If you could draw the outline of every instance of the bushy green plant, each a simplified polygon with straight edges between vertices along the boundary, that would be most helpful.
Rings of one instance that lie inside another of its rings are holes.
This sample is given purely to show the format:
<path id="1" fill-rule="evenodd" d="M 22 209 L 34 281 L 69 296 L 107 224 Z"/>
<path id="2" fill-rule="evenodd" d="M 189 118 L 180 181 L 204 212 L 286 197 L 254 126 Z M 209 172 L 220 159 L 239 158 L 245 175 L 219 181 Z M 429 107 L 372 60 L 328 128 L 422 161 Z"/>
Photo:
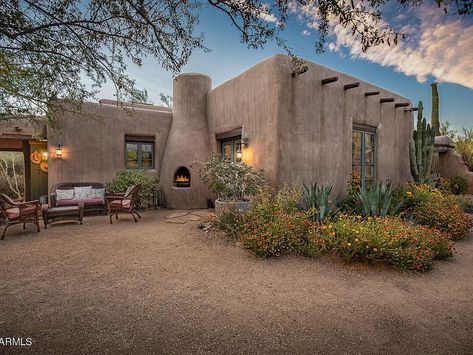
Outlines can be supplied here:
<path id="1" fill-rule="evenodd" d="M 230 208 L 231 209 L 226 209 L 222 211 L 216 216 L 216 220 L 218 228 L 224 232 L 228 236 L 233 239 L 237 239 L 240 235 L 243 225 L 243 216 L 241 212 L 235 210 Z"/>
<path id="2" fill-rule="evenodd" d="M 253 195 L 266 184 L 265 178 L 262 170 L 256 170 L 242 162 L 235 162 L 229 159 L 225 158 L 218 154 L 214 154 L 207 162 L 203 163 L 203 168 L 201 174 L 202 181 L 208 185 L 211 190 L 217 194 L 219 199 L 226 201 L 231 201 L 242 200 Z"/>
<path id="3" fill-rule="evenodd" d="M 140 170 L 121 170 L 116 172 L 111 182 L 106 185 L 109 192 L 122 193 L 126 192 L 127 188 L 133 185 L 141 184 L 141 188 L 137 200 L 137 205 L 140 210 L 149 207 L 150 200 L 152 195 L 159 187 L 159 179 L 154 177 L 149 176 L 144 172 Z"/>
<path id="4" fill-rule="evenodd" d="M 358 197 L 360 202 L 362 214 L 365 216 L 379 216 L 383 217 L 389 214 L 394 214 L 398 213 L 403 202 L 393 204 L 393 188 L 391 182 L 384 183 L 380 182 L 379 184 L 373 183 L 370 189 L 361 188 Z"/>
<path id="5" fill-rule="evenodd" d="M 361 187 L 361 177 L 355 173 L 353 173 L 348 181 L 346 191 L 346 197 L 340 204 L 340 210 L 346 213 L 351 214 L 359 214 L 361 210 L 361 206 L 359 198 L 359 194 Z"/>
<path id="6" fill-rule="evenodd" d="M 457 195 L 464 194 L 468 189 L 468 182 L 464 177 L 460 176 L 455 176 L 449 179 L 449 181 L 450 190 L 453 194 Z"/>
<path id="7" fill-rule="evenodd" d="M 468 167 L 470 171 L 473 171 L 473 128 L 463 128 L 460 132 L 456 130 L 450 128 L 451 124 L 447 121 L 441 125 L 441 133 L 449 137 L 454 143 L 456 152 L 460 154 L 463 160 Z"/>
<path id="8" fill-rule="evenodd" d="M 386 217 L 382 218 L 376 217 L 361 218 L 357 216 L 340 215 L 338 219 L 324 228 L 324 233 L 329 238 L 331 248 L 344 259 L 348 261 L 383 261 L 397 268 L 424 271 L 432 269 L 434 259 L 440 259 L 452 256 L 453 244 L 446 235 L 437 230 L 406 222 L 397 217 Z"/>
<path id="9" fill-rule="evenodd" d="M 317 227 L 307 217 L 306 213 L 298 210 L 294 206 L 295 197 L 299 194 L 300 198 L 300 190 L 289 188 L 273 197 L 267 189 L 261 191 L 252 199 L 252 206 L 249 212 L 244 215 L 244 222 L 242 232 L 242 244 L 247 248 L 251 250 L 257 255 L 263 257 L 276 256 L 286 252 L 310 256 L 316 255 L 325 250 L 325 240 L 319 237 Z"/>
<path id="10" fill-rule="evenodd" d="M 462 156 L 463 160 L 468 167 L 470 171 L 473 171 L 473 128 L 468 129 L 463 127 L 462 133 L 458 134 L 454 142 L 455 144 L 455 150 Z"/>
<path id="11" fill-rule="evenodd" d="M 453 239 L 458 239 L 464 237 L 470 230 L 473 226 L 473 221 L 463 210 L 458 200 L 454 195 L 438 189 L 426 184 L 419 184 L 411 183 L 400 186 L 400 190 L 406 197 L 406 202 L 404 208 L 404 216 L 411 219 L 420 224 L 425 225 L 440 230 Z"/>

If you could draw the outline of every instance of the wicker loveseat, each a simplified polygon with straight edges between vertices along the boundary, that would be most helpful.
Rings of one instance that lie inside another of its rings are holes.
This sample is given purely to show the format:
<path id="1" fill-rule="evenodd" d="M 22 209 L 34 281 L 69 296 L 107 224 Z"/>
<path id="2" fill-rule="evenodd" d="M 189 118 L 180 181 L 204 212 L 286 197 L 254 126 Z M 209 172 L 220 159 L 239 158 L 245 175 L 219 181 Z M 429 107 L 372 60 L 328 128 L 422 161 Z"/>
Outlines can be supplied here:
<path id="1" fill-rule="evenodd" d="M 73 206 L 78 205 L 81 201 L 84 205 L 84 214 L 106 213 L 107 209 L 105 200 L 106 192 L 106 187 L 104 184 L 100 183 L 80 182 L 82 183 L 61 183 L 52 187 L 50 198 L 50 207 L 58 207 Z M 88 193 L 89 189 L 92 193 Z"/>

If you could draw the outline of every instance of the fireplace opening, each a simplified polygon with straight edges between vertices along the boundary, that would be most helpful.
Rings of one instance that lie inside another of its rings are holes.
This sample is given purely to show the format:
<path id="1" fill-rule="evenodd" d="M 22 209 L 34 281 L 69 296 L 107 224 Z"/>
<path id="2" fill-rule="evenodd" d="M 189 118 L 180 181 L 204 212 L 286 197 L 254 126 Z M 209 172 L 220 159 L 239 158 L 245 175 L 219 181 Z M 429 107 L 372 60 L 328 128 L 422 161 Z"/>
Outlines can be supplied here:
<path id="1" fill-rule="evenodd" d="M 174 186 L 177 187 L 190 187 L 191 185 L 191 176 L 190 172 L 186 167 L 182 166 L 178 168 L 174 174 Z"/>

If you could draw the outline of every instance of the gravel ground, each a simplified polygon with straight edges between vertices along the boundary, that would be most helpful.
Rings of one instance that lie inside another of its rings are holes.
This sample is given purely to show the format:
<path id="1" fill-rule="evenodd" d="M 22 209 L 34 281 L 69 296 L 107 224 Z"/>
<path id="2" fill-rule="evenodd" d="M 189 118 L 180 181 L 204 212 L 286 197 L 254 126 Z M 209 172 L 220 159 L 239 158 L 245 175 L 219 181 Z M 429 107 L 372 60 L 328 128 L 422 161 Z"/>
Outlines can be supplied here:
<path id="1" fill-rule="evenodd" d="M 473 237 L 458 243 L 456 257 L 448 261 L 437 262 L 433 271 L 423 274 L 394 271 L 381 265 L 347 265 L 330 256 L 314 260 L 294 257 L 260 260 L 235 245 L 199 231 L 195 222 L 180 224 L 165 223 L 164 211 L 148 211 L 137 225 L 125 216 L 111 226 L 105 216 L 85 218 L 83 225 L 58 224 L 37 234 L 21 232 L 21 228 L 11 228 L 5 240 L 0 243 L 0 337 L 29 337 L 33 339 L 32 347 L 0 347 L 0 352 L 69 353 L 331 353 L 473 353 Z"/>

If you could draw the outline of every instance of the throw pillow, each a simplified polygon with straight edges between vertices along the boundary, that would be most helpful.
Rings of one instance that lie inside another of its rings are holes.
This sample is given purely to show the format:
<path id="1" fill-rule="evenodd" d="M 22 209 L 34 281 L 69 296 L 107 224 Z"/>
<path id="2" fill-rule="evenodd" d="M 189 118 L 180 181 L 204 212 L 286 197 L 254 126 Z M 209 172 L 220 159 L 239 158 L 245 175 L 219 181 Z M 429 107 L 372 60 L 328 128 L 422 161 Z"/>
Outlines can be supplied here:
<path id="1" fill-rule="evenodd" d="M 96 189 L 92 188 L 91 193 L 91 198 L 94 199 L 103 199 L 105 196 L 105 188 L 100 188 Z"/>
<path id="2" fill-rule="evenodd" d="M 132 191 L 134 187 L 135 186 L 131 186 L 129 187 L 128 187 L 125 193 L 124 197 L 128 197 L 129 195 Z"/>
<path id="3" fill-rule="evenodd" d="M 92 186 L 85 186 L 83 187 L 74 187 L 74 199 L 79 200 L 89 199 L 91 198 Z"/>
<path id="4" fill-rule="evenodd" d="M 64 200 L 73 199 L 74 197 L 74 190 L 70 189 L 71 190 L 62 190 L 58 189 L 57 191 L 56 189 L 56 199 L 59 200 Z"/>

